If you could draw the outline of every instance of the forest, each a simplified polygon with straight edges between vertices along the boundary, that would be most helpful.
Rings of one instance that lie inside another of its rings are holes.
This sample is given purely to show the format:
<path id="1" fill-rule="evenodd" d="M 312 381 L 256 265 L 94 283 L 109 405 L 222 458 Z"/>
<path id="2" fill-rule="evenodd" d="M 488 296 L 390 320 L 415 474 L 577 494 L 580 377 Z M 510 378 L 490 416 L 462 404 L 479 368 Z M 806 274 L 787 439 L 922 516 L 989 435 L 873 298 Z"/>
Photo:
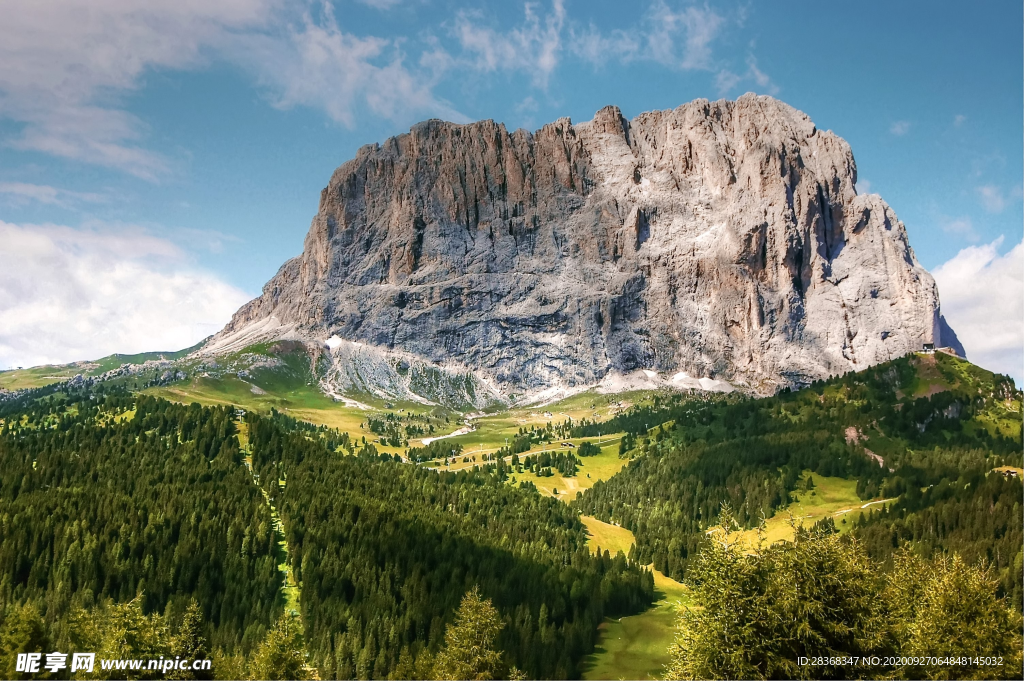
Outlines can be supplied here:
<path id="1" fill-rule="evenodd" d="M 938 612 L 953 630 L 1003 632 L 994 650 L 1005 650 L 1023 605 L 1022 481 L 1004 471 L 1021 465 L 1020 394 L 1009 380 L 955 359 L 936 356 L 932 360 L 910 357 L 766 398 L 661 393 L 602 422 L 582 420 L 521 428 L 506 446 L 455 473 L 432 467 L 467 457 L 456 438 L 440 439 L 399 454 L 378 453 L 374 443 L 281 413 L 178 404 L 102 383 L 41 388 L 0 403 L 0 672 L 12 678 L 15 652 L 90 646 L 109 655 L 210 656 L 220 678 L 445 678 L 464 673 L 491 677 L 578 678 L 607 618 L 640 613 L 657 598 L 650 566 L 691 586 L 699 608 L 684 612 L 671 675 L 801 675 L 782 659 L 827 640 L 820 650 L 912 651 Z M 725 514 L 736 528 L 755 528 L 810 488 L 815 476 L 850 480 L 861 500 L 888 499 L 839 533 L 830 517 L 787 542 L 745 553 L 727 546 L 713 533 Z M 618 430 L 623 469 L 565 504 L 514 478 L 523 471 L 571 477 L 583 461 L 602 452 L 594 441 L 560 442 Z M 773 638 L 762 632 L 743 642 L 746 657 L 716 658 L 727 616 L 749 616 L 751 633 L 775 617 L 807 624 Z M 580 513 L 621 524 L 637 538 L 630 555 L 591 554 Z M 914 587 L 931 604 L 891 613 L 870 606 L 916 573 L 933 575 Z M 368 419 L 384 440 L 428 431 L 437 419 L 385 415 Z M 789 610 L 797 592 L 809 599 L 832 571 L 849 577 L 818 594 L 820 608 L 845 607 L 842 622 Z M 976 625 L 947 601 L 964 593 L 987 609 Z M 726 612 L 716 600 L 732 592 L 750 601 L 750 609 Z M 935 670 L 892 667 L 878 673 L 909 678 Z M 849 641 L 835 632 L 853 622 L 865 635 Z M 486 629 L 486 650 L 473 643 L 473 627 Z M 842 669 L 820 668 L 817 676 L 842 676 Z"/>
<path id="2" fill-rule="evenodd" d="M 991 374 L 952 357 L 936 355 L 927 366 L 911 356 L 858 373 L 817 382 L 804 391 L 786 391 L 766 399 L 691 400 L 673 395 L 659 405 L 617 417 L 620 426 L 661 424 L 629 438 L 631 460 L 621 473 L 578 496 L 573 506 L 602 520 L 619 522 L 637 536 L 634 558 L 677 579 L 686 579 L 690 563 L 706 544 L 706 530 L 713 525 L 723 503 L 730 505 L 740 526 L 749 528 L 788 504 L 803 471 L 857 480 L 861 499 L 900 496 L 896 503 L 864 518 L 855 531 L 873 557 L 890 562 L 893 553 L 906 543 L 926 557 L 955 550 L 971 561 L 984 560 L 993 566 L 1004 594 L 1020 611 L 1022 604 L 1021 480 L 992 472 L 997 466 L 1021 466 L 1020 416 L 996 420 L 1004 400 L 1020 397 L 1009 378 Z M 949 388 L 927 396 L 912 396 L 923 379 Z M 587 434 L 601 424 L 580 426 Z"/>
<path id="3" fill-rule="evenodd" d="M 446 634 L 466 593 L 475 588 L 494 607 L 500 631 L 496 641 L 501 675 L 514 668 L 535 677 L 576 678 L 582 658 L 594 648 L 598 625 L 607 616 L 639 612 L 653 600 L 653 575 L 623 556 L 590 555 L 583 526 L 572 509 L 529 488 L 514 488 L 485 472 L 440 473 L 375 453 L 369 443 L 357 450 L 346 435 L 277 413 L 240 415 L 233 407 L 186 406 L 128 392 L 72 388 L 27 396 L 17 408 L 7 408 L 0 441 L 0 643 L 5 663 L 34 646 L 93 646 L 112 655 L 118 651 L 116 622 L 132 633 L 133 656 L 171 654 L 192 640 L 217 661 L 214 672 L 226 678 L 286 673 L 324 678 L 415 678 L 433 674 L 435 659 L 444 660 Z M 285 609 L 279 563 L 287 559 L 301 588 L 300 613 L 294 624 Z M 444 439 L 425 449 L 432 455 L 458 452 Z M 273 507 L 281 513 L 286 545 L 274 528 Z"/>
<path id="4" fill-rule="evenodd" d="M 443 641 L 445 627 L 463 595 L 474 586 L 493 603 L 505 624 L 497 640 L 507 662 L 534 678 L 575 678 L 581 658 L 593 649 L 598 625 L 605 617 L 638 612 L 653 600 L 653 576 L 625 557 L 594 556 L 587 550 L 585 529 L 575 513 L 561 502 L 539 495 L 535 490 L 514 488 L 484 471 L 438 472 L 377 458 L 333 456 L 318 442 L 284 430 L 251 412 L 247 417 L 255 469 L 284 521 L 292 566 L 302 585 L 302 612 L 310 650 L 324 678 L 415 678 L 418 670 L 429 668 Z"/>

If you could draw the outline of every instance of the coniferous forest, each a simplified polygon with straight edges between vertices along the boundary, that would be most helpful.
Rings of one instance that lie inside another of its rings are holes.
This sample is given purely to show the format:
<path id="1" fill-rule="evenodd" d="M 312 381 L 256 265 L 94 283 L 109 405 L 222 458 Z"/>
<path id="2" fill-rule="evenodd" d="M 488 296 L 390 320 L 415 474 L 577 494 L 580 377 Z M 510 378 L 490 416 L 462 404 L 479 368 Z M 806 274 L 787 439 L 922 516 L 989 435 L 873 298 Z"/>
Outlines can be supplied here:
<path id="1" fill-rule="evenodd" d="M 484 472 L 441 473 L 405 464 L 363 448 L 357 457 L 335 451 L 334 434 L 311 428 L 278 414 L 240 419 L 233 408 L 185 406 L 146 396 L 69 390 L 26 401 L 20 411 L 11 408 L 0 438 L 0 610 L 0 646 L 5 656 L 40 643 L 71 646 L 123 603 L 151 633 L 148 655 L 162 652 L 156 633 L 180 630 L 190 604 L 199 604 L 203 639 L 227 672 L 256 673 L 245 658 L 257 658 L 288 618 L 279 594 L 282 578 L 277 563 L 289 559 L 301 589 L 302 664 L 294 669 L 328 678 L 420 678 L 430 675 L 462 596 L 472 587 L 488 598 L 500 616 L 501 675 L 514 667 L 533 677 L 578 677 L 581 658 L 592 650 L 603 618 L 639 612 L 654 598 L 652 574 L 622 557 L 594 556 L 587 550 L 585 529 L 572 509 L 533 490 L 514 488 Z M 288 551 L 279 546 L 269 501 L 281 512 Z M 239 447 L 238 429 L 247 430 L 252 470 Z"/>
<path id="2" fill-rule="evenodd" d="M 663 424 L 635 441 L 634 458 L 622 472 L 576 499 L 574 506 L 601 519 L 620 523 L 637 535 L 636 559 L 684 581 L 690 564 L 706 544 L 706 530 L 715 524 L 723 504 L 728 504 L 740 526 L 750 528 L 788 503 L 805 470 L 819 475 L 856 479 L 861 499 L 896 498 L 896 502 L 862 516 L 855 533 L 873 557 L 887 562 L 900 547 L 911 544 L 924 556 L 953 551 L 974 562 L 984 560 L 997 574 L 1001 591 L 1019 611 L 1022 606 L 1022 481 L 992 473 L 997 466 L 1021 466 L 1021 439 L 1018 419 L 1015 433 L 997 432 L 990 424 L 992 407 L 1015 393 L 1011 380 L 997 375 L 994 382 L 959 373 L 967 363 L 936 354 L 937 369 L 954 388 L 926 397 L 908 397 L 919 378 L 909 357 L 859 373 L 817 382 L 808 389 L 759 400 L 690 401 L 672 397 L 659 407 L 620 417 L 623 428 L 639 421 Z"/>
<path id="3" fill-rule="evenodd" d="M 59 622 L 77 609 L 90 609 L 107 601 L 125 604 L 141 594 L 141 609 L 180 618 L 192 598 L 200 603 L 213 646 L 249 650 L 273 622 L 278 580 L 276 544 L 270 514 L 240 455 L 232 409 L 178 405 L 145 396 L 72 394 L 51 396 L 35 404 L 25 415 L 21 426 L 6 425 L 0 436 L 0 594 L 4 607 L 33 602 L 48 622 Z M 122 418 L 134 409 L 133 419 Z"/>
<path id="4" fill-rule="evenodd" d="M 952 359 L 935 357 L 924 379 L 919 361 L 908 358 L 766 398 L 662 393 L 603 422 L 583 420 L 522 431 L 504 448 L 475 460 L 455 440 L 437 440 L 396 457 L 343 433 L 281 414 L 179 404 L 102 383 L 37 389 L 0 403 L 0 674 L 13 679 L 16 653 L 55 649 L 92 649 L 110 656 L 211 657 L 213 671 L 138 672 L 138 678 L 457 678 L 580 678 L 605 621 L 642 612 L 658 598 L 651 567 L 691 587 L 697 608 L 683 609 L 669 677 L 800 676 L 790 657 L 816 650 L 822 654 L 930 651 L 927 636 L 971 637 L 1017 664 L 1013 629 L 1022 609 L 1022 480 L 997 471 L 1021 466 L 1020 418 L 998 410 L 1020 396 L 1011 382 Z M 814 476 L 847 480 L 862 500 L 888 500 L 863 514 L 840 536 L 831 517 L 796 533 L 796 540 L 743 552 L 716 535 L 717 527 L 755 528 L 812 486 Z M 622 471 L 565 501 L 542 495 L 531 481 L 514 482 L 513 474 L 580 476 L 603 449 L 587 440 L 573 452 L 532 448 L 544 440 L 618 433 Z M 591 553 L 581 512 L 630 530 L 637 541 L 629 554 Z M 883 673 L 897 678 L 944 676 L 948 668 L 890 665 Z M 416 419 L 375 420 L 382 438 L 398 439 L 391 426 Z M 825 665 L 814 674 L 840 678 L 851 670 Z M 717 652 L 726 642 L 736 649 L 727 660 Z M 440 461 L 469 464 L 449 473 Z M 1006 674 L 974 665 L 974 675 Z M 728 634 L 741 619 L 745 638 Z M 67 669 L 34 678 L 67 678 Z M 976 603 L 972 615 L 956 604 Z"/>
<path id="5" fill-rule="evenodd" d="M 653 600 L 653 576 L 625 558 L 593 557 L 585 545 L 585 529 L 574 512 L 561 502 L 503 484 L 497 477 L 481 472 L 439 473 L 371 456 L 341 457 L 329 454 L 320 442 L 284 431 L 266 418 L 248 416 L 255 470 L 282 514 L 294 569 L 302 584 L 302 608 L 311 653 L 322 672 L 342 678 L 420 678 L 442 643 L 446 625 L 464 593 L 475 586 L 495 605 L 505 624 L 498 641 L 509 662 L 531 677 L 571 678 L 577 675 L 579 660 L 594 647 L 597 626 L 606 615 L 634 614 Z"/>

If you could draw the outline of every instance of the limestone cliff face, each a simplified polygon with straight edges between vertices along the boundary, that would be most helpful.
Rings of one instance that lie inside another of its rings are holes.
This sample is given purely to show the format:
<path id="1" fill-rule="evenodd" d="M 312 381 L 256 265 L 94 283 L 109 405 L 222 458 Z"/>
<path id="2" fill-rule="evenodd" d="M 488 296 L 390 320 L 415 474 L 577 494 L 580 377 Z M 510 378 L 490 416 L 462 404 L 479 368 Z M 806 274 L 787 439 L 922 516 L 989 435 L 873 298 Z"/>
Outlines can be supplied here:
<path id="1" fill-rule="evenodd" d="M 439 365 L 465 368 L 505 395 L 586 386 L 640 370 L 718 379 L 759 392 L 865 367 L 921 348 L 923 343 L 956 344 L 940 313 L 935 283 L 914 257 L 904 226 L 880 196 L 856 194 L 856 167 L 849 145 L 835 134 L 818 130 L 806 115 L 770 97 L 746 95 L 733 102 L 697 100 L 670 111 L 645 112 L 629 122 L 614 106 L 600 110 L 592 121 L 575 125 L 563 118 L 532 133 L 485 121 L 463 126 L 431 119 L 382 144 L 366 146 L 334 173 L 322 196 L 301 256 L 287 261 L 257 299 L 244 306 L 208 346 L 211 352 L 274 335 L 321 341 L 334 337 Z"/>

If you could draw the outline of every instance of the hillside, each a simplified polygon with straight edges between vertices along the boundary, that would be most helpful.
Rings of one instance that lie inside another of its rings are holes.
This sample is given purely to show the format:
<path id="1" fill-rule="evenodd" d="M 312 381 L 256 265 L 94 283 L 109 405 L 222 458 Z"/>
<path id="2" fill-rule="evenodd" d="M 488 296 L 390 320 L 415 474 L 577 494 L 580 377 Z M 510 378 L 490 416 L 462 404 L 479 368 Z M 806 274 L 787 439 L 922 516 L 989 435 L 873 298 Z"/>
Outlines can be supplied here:
<path id="1" fill-rule="evenodd" d="M 329 399 L 318 390 L 306 344 L 277 343 L 247 348 L 219 360 L 180 358 L 169 379 L 157 370 L 51 384 L 0 402 L 0 458 L 12 474 L 0 481 L 0 513 L 16 513 L 25 523 L 0 527 L 0 553 L 19 558 L 6 562 L 0 606 L 40 612 L 48 640 L 59 641 L 72 624 L 134 602 L 155 625 L 177 627 L 191 597 L 200 605 L 207 637 L 226 668 L 237 674 L 288 620 L 288 609 L 299 611 L 309 664 L 321 674 L 418 676 L 428 669 L 460 597 L 471 584 L 479 585 L 507 623 L 499 640 L 505 661 L 538 677 L 657 676 L 680 602 L 687 606 L 689 568 L 716 528 L 722 503 L 731 505 L 740 524 L 732 532 L 751 547 L 763 513 L 767 542 L 794 539 L 790 521 L 855 537 L 883 571 L 902 544 L 925 556 L 955 551 L 970 562 L 989 562 L 1000 593 L 1021 609 L 1022 528 L 1019 514 L 1021 457 L 1022 395 L 1009 380 L 945 353 L 917 354 L 769 397 L 662 390 L 607 395 L 588 391 L 549 405 L 464 415 L 439 405 Z M 194 553 L 187 574 L 161 537 L 196 543 L 222 525 L 231 538 L 253 547 L 240 560 L 216 551 Z M 138 519 L 131 551 L 119 563 L 76 556 L 75 541 L 110 557 L 126 514 Z M 241 596 L 226 610 L 216 585 L 228 578 L 254 592 L 273 594 L 260 605 Z M 40 557 L 52 546 L 70 554 L 73 579 Z M 207 525 L 189 525 L 194 504 L 213 509 Z M 76 541 L 75 518 L 90 517 L 89 533 Z M 130 601 L 142 584 L 146 599 Z"/>
<path id="2" fill-rule="evenodd" d="M 762 516 L 772 521 L 788 508 L 797 511 L 816 494 L 805 480 L 850 480 L 850 490 L 836 498 L 835 507 L 820 507 L 812 520 L 854 529 L 872 555 L 885 561 L 904 540 L 925 553 L 955 550 L 971 560 L 990 561 L 1004 591 L 1021 608 L 1022 531 L 1019 510 L 1021 480 L 994 470 L 1001 467 L 1021 467 L 1021 394 L 1009 378 L 993 374 L 945 353 L 911 355 L 862 372 L 815 383 L 808 389 L 759 400 L 744 399 L 708 404 L 675 398 L 654 413 L 643 414 L 644 425 L 623 423 L 635 433 L 634 459 L 618 475 L 582 494 L 573 504 L 582 512 L 621 525 L 637 535 L 636 559 L 685 582 L 688 566 L 715 524 L 721 504 L 730 504 L 741 527 L 753 528 Z M 860 509 L 855 505 L 884 499 L 891 503 Z M 832 516 L 842 510 L 857 511 L 846 518 Z M 659 420 L 665 424 L 648 431 L 648 425 Z"/>
<path id="3" fill-rule="evenodd" d="M 149 352 L 133 354 L 114 354 L 92 361 L 82 361 L 59 365 L 44 365 L 36 367 L 0 371 L 0 390 L 15 391 L 36 388 L 71 379 L 79 375 L 85 378 L 97 378 L 118 370 L 126 365 L 134 372 L 139 373 L 153 371 L 160 368 L 166 371 L 174 365 L 175 360 L 179 360 L 197 349 L 200 344 L 186 349 L 170 352 Z"/>
<path id="4" fill-rule="evenodd" d="M 567 506 L 533 491 L 511 487 L 481 472 L 447 473 L 399 463 L 364 446 L 353 456 L 343 456 L 350 439 L 337 431 L 310 426 L 277 412 L 268 418 L 250 412 L 242 424 L 232 408 L 180 405 L 101 384 L 95 388 L 73 387 L 4 405 L 0 420 L 0 461 L 7 472 L 0 485 L 0 562 L 0 641 L 7 642 L 20 617 L 11 608 L 25 608 L 43 615 L 42 636 L 66 646 L 84 622 L 130 600 L 146 613 L 166 613 L 166 625 L 176 629 L 191 598 L 198 602 L 208 639 L 218 655 L 255 655 L 271 628 L 288 619 L 280 561 L 285 560 L 301 592 L 299 607 L 310 662 L 321 676 L 418 678 L 442 646 L 445 627 L 466 588 L 477 584 L 502 615 L 504 659 L 534 677 L 573 678 L 583 657 L 592 650 L 601 619 L 642 610 L 653 598 L 653 578 L 633 562 L 592 555 L 587 549 L 585 527 Z M 280 546 L 271 519 L 278 510 L 286 543 Z M 53 550 L 66 558 L 57 564 L 47 559 Z"/>

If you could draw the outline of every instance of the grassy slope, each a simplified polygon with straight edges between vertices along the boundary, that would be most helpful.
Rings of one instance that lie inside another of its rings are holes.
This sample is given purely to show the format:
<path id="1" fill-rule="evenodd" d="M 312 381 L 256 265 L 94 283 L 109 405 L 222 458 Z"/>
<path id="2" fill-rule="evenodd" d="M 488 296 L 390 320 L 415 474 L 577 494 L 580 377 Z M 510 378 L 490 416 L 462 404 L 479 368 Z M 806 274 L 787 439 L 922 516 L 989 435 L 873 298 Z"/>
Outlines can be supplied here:
<path id="1" fill-rule="evenodd" d="M 916 371 L 916 380 L 911 391 L 914 397 L 926 396 L 942 390 L 950 390 L 969 393 L 981 393 L 989 391 L 995 380 L 995 374 L 964 360 L 942 353 L 915 355 L 914 364 Z M 985 410 L 976 415 L 975 419 L 993 435 L 997 434 L 1012 438 L 1020 436 L 1022 409 L 1021 399 L 1010 399 L 991 402 Z"/>
<path id="2" fill-rule="evenodd" d="M 584 662 L 584 679 L 639 679 L 660 678 L 669 659 L 668 651 L 674 635 L 674 628 L 679 609 L 690 601 L 685 586 L 654 571 L 657 602 L 649 609 L 641 614 L 615 619 L 608 619 L 600 625 L 600 636 L 597 648 Z M 588 542 L 592 551 L 607 550 L 614 554 L 620 551 L 627 554 L 635 539 L 629 530 L 586 516 L 581 516 L 590 536 Z"/>
<path id="3" fill-rule="evenodd" d="M 204 405 L 232 405 L 249 410 L 267 412 L 272 408 L 299 419 L 313 423 L 339 429 L 356 437 L 364 436 L 369 440 L 377 437 L 364 425 L 368 412 L 335 402 L 321 393 L 316 387 L 300 383 L 283 389 L 279 386 L 263 395 L 252 392 L 252 384 L 230 375 L 219 378 L 196 377 L 187 382 L 147 389 L 143 392 L 177 402 L 186 403 L 197 402 Z M 399 451 L 394 448 L 378 446 L 379 451 Z"/>
<path id="4" fill-rule="evenodd" d="M 859 516 L 871 509 L 878 510 L 884 506 L 881 499 L 866 501 L 859 499 L 856 490 L 856 481 L 833 477 L 825 477 L 804 472 L 803 481 L 810 475 L 814 484 L 814 489 L 794 492 L 797 499 L 765 521 L 765 543 L 770 544 L 780 541 L 790 541 L 795 537 L 791 519 L 799 526 L 809 526 L 827 517 L 832 517 L 838 529 L 843 533 L 853 528 Z M 753 547 L 757 541 L 757 529 L 733 533 L 731 537 Z"/>
<path id="5" fill-rule="evenodd" d="M 96 376 L 126 364 L 140 364 L 152 360 L 174 360 L 185 356 L 199 346 L 172 352 L 151 352 L 132 354 L 115 354 L 93 361 L 83 361 L 60 365 L 45 365 L 31 368 L 0 371 L 0 388 L 11 390 L 35 388 L 66 380 L 80 374 L 87 377 Z"/>

